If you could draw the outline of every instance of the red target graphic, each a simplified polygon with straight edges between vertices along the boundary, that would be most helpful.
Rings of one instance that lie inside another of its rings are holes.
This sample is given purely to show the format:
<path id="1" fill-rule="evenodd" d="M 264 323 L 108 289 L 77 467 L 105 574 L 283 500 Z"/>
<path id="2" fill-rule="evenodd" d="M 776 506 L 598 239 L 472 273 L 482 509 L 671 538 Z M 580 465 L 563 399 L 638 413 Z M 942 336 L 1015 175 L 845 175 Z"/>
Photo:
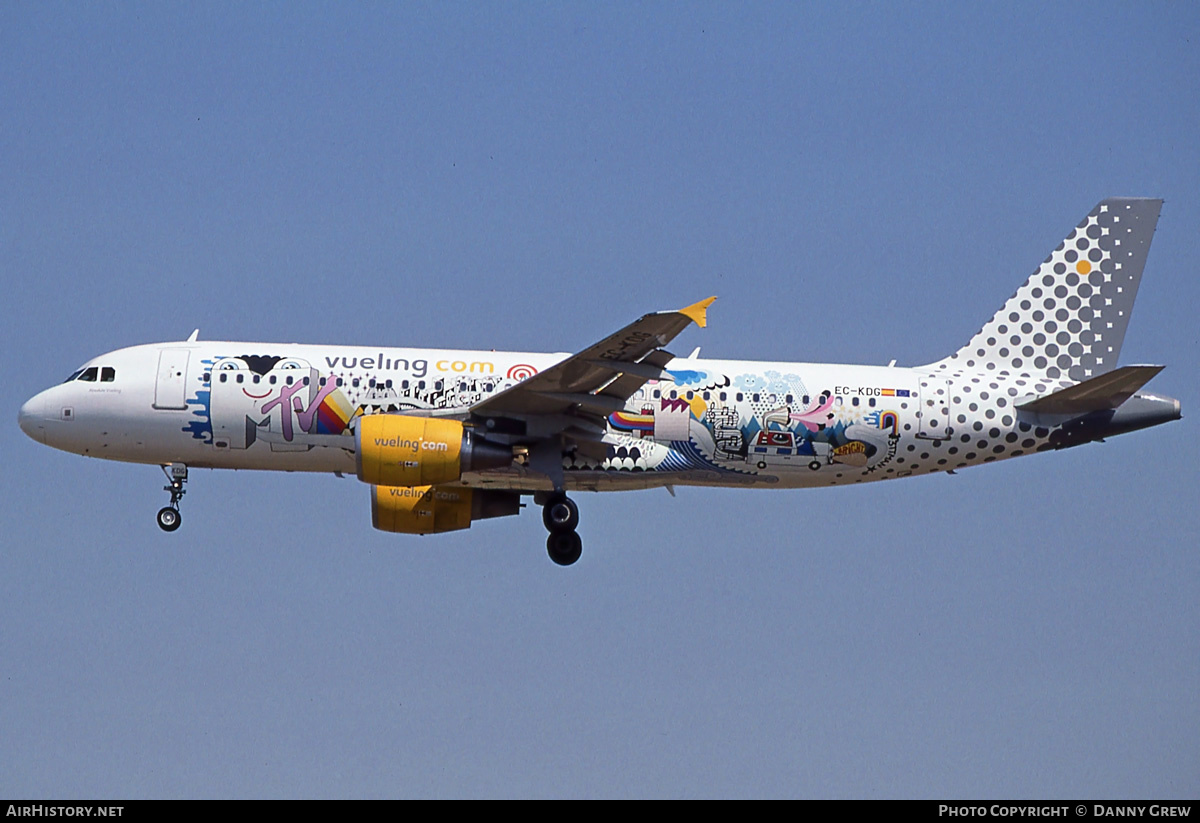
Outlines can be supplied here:
<path id="1" fill-rule="evenodd" d="M 530 365 L 524 364 L 516 364 L 509 368 L 507 372 L 507 378 L 515 380 L 524 380 L 531 377 L 537 373 L 537 369 Z"/>

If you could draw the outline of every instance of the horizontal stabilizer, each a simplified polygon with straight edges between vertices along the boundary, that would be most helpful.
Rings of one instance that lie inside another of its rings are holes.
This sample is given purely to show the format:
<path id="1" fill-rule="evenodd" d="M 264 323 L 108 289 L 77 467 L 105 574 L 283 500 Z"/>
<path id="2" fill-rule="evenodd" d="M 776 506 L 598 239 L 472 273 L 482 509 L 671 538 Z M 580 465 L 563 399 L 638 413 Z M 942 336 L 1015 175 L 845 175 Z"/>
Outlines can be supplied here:
<path id="1" fill-rule="evenodd" d="M 1163 366 L 1142 365 L 1122 367 L 1019 405 L 1018 409 L 1045 414 L 1079 414 L 1117 408 L 1162 370 Z"/>

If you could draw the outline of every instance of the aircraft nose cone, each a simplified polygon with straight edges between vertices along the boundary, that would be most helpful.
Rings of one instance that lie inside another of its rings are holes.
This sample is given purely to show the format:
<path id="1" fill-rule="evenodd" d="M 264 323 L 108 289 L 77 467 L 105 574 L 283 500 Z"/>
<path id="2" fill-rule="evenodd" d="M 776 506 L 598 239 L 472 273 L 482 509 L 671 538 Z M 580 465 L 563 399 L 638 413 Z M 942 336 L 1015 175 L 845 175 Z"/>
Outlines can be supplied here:
<path id="1" fill-rule="evenodd" d="M 44 414 L 45 398 L 39 394 L 24 403 L 19 412 L 18 422 L 20 427 L 28 436 L 37 441 L 45 444 L 45 437 Z"/>

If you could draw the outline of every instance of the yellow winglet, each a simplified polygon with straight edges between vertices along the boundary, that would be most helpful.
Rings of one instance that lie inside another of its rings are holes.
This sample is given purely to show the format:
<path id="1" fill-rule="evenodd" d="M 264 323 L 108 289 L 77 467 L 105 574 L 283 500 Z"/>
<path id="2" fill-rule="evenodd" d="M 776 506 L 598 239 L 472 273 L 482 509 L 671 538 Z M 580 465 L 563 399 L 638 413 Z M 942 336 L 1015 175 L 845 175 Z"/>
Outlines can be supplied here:
<path id="1" fill-rule="evenodd" d="M 678 313 L 687 317 L 702 328 L 706 328 L 706 310 L 717 298 L 713 296 L 706 299 L 679 310 Z"/>

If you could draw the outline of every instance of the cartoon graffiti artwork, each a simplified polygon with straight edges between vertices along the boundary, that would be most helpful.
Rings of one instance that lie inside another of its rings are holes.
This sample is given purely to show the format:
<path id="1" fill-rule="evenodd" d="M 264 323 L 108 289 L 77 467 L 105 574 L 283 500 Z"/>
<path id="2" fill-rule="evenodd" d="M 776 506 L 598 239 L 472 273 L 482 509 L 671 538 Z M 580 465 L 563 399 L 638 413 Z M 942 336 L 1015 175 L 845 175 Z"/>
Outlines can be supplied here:
<path id="1" fill-rule="evenodd" d="M 643 407 L 640 413 L 635 413 L 623 411 L 614 412 L 608 417 L 610 428 L 618 432 L 629 433 L 641 438 L 652 438 L 654 434 L 654 416 L 652 407 Z"/>
<path id="2" fill-rule="evenodd" d="M 746 446 L 739 415 L 736 409 L 728 406 L 713 404 L 709 409 L 708 421 L 716 449 L 714 453 L 714 458 L 722 458 L 730 460 L 743 456 L 746 452 Z"/>
<path id="3" fill-rule="evenodd" d="M 341 391 L 339 378 L 332 374 L 323 376 L 305 360 L 263 356 L 241 356 L 217 359 L 211 370 L 209 411 L 213 442 L 217 448 L 248 449 L 260 440 L 268 444 L 272 451 L 306 451 L 318 445 L 352 449 L 352 441 L 348 438 L 351 422 L 358 412 Z"/>
<path id="4" fill-rule="evenodd" d="M 747 453 L 746 461 L 764 470 L 770 466 L 782 468 L 789 468 L 795 458 L 800 458 L 810 469 L 815 470 L 831 461 L 832 449 L 828 443 L 814 442 L 798 436 L 791 431 L 760 430 Z"/>
<path id="5" fill-rule="evenodd" d="M 678 370 L 668 374 L 669 379 L 650 381 L 628 409 L 607 415 L 606 455 L 564 454 L 565 468 L 614 472 L 673 471 L 714 478 L 740 476 L 772 483 L 782 474 L 817 472 L 838 467 L 873 471 L 893 460 L 899 435 L 897 412 L 864 406 L 825 389 L 812 397 L 799 375 L 773 372 L 726 375 L 703 370 Z M 196 418 L 186 429 L 219 449 L 251 449 L 260 441 L 272 451 L 306 451 L 315 447 L 352 448 L 353 421 L 365 414 L 468 407 L 516 380 L 488 375 L 428 375 L 428 379 L 348 378 L 345 383 L 336 373 L 323 374 L 307 360 L 246 353 L 205 362 L 210 378 L 188 401 Z M 881 396 L 898 396 L 888 389 Z"/>
<path id="6" fill-rule="evenodd" d="M 888 462 L 895 453 L 897 418 L 895 412 L 866 407 L 825 390 L 812 399 L 798 375 L 769 372 L 762 374 L 746 373 L 713 381 L 718 384 L 744 390 L 740 392 L 689 392 L 690 398 L 663 402 L 663 409 L 678 413 L 686 406 L 691 411 L 687 443 L 683 442 L 681 422 L 675 421 L 667 432 L 673 448 L 690 453 L 711 468 L 732 472 L 749 472 L 761 475 L 799 471 L 818 471 L 835 466 L 869 470 Z M 656 426 L 654 440 L 662 440 Z"/>
<path id="7" fill-rule="evenodd" d="M 690 427 L 692 419 L 692 409 L 685 399 L 660 399 L 658 406 L 654 410 L 653 418 L 654 422 L 654 439 L 661 443 L 684 442 L 690 440 Z"/>
<path id="8" fill-rule="evenodd" d="M 350 374 L 359 360 L 326 358 L 330 371 L 323 373 L 306 359 L 263 355 L 235 355 L 204 360 L 205 376 L 187 401 L 194 417 L 185 428 L 192 436 L 220 449 L 247 450 L 262 441 L 273 451 L 306 451 L 318 446 L 353 450 L 352 434 L 355 421 L 363 415 L 467 407 L 516 382 L 516 378 L 498 378 L 490 374 L 426 377 L 426 366 L 394 378 L 385 375 L 345 377 L 331 370 L 337 365 Z M 369 359 L 383 363 L 383 357 Z"/>

